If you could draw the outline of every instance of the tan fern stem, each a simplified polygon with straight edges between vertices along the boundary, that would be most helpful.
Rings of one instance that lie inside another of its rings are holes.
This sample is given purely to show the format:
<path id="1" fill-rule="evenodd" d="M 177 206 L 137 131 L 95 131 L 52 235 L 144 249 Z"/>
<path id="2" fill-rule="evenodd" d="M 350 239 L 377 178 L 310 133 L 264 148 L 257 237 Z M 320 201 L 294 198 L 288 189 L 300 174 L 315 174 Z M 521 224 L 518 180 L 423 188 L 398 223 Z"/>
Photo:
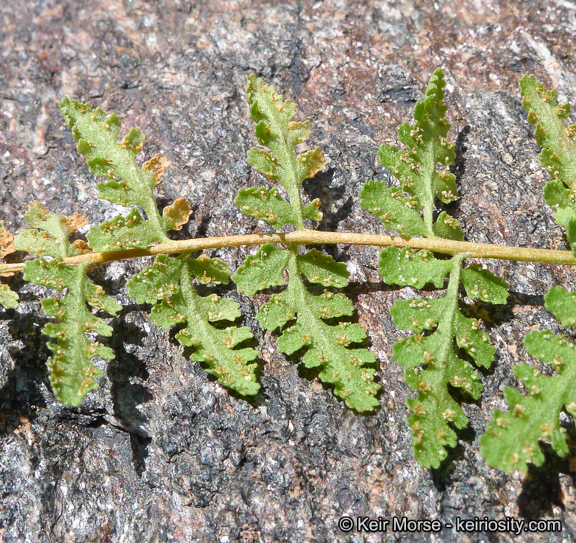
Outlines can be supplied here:
<path id="1" fill-rule="evenodd" d="M 304 230 L 295 232 L 283 233 L 242 235 L 179 240 L 152 246 L 145 250 L 138 249 L 99 253 L 89 253 L 65 259 L 66 263 L 71 265 L 83 263 L 95 264 L 127 259 L 165 254 L 179 254 L 208 249 L 248 245 L 279 244 L 330 244 L 357 245 L 410 247 L 414 249 L 426 249 L 433 252 L 445 254 L 468 253 L 470 258 L 494 259 L 564 265 L 576 265 L 576 259 L 570 251 L 517 247 L 439 239 L 430 239 L 418 237 L 405 237 L 371 234 L 345 233 Z M 23 263 L 8 264 L 0 263 L 0 274 L 21 272 L 23 268 Z"/>

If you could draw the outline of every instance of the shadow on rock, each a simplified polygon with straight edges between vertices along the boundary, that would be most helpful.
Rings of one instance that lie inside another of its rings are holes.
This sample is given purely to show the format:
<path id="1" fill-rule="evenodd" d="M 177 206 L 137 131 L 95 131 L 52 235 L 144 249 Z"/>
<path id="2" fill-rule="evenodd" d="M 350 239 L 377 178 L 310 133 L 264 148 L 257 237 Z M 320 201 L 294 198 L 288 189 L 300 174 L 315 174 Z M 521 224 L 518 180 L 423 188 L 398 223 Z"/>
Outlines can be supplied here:
<path id="1" fill-rule="evenodd" d="M 523 480 L 522 491 L 518 499 L 518 505 L 521 516 L 527 520 L 536 520 L 546 517 L 555 517 L 554 510 L 555 505 L 564 511 L 565 507 L 563 500 L 564 495 L 560 481 L 560 474 L 570 475 L 573 486 L 575 481 L 574 472 L 571 468 L 574 457 L 574 448 L 570 447 L 570 453 L 564 458 L 559 457 L 549 444 L 540 442 L 540 445 L 546 460 L 542 466 L 529 465 L 528 472 Z M 572 428 L 567 430 L 572 437 L 575 431 L 572 423 Z"/>
<path id="2" fill-rule="evenodd" d="M 21 343 L 22 347 L 8 347 L 8 353 L 14 362 L 13 368 L 7 370 L 5 376 L 5 384 L 0 390 L 0 407 L 9 411 L 14 415 L 31 416 L 36 407 L 46 407 L 46 401 L 42 390 L 43 386 L 49 387 L 48 373 L 45 362 L 52 354 L 46 346 L 46 338 L 41 331 L 47 319 L 39 317 L 31 318 L 31 314 L 21 314 L 13 310 L 9 310 L 4 313 L 5 318 L 10 321 L 9 326 L 9 333 L 13 340 Z"/>
<path id="3" fill-rule="evenodd" d="M 125 307 L 120 316 L 115 318 L 113 326 L 116 331 L 111 341 L 111 346 L 114 350 L 116 356 L 108 365 L 107 373 L 111 384 L 111 392 L 114 414 L 120 426 L 130 434 L 134 466 L 139 476 L 145 469 L 145 460 L 148 455 L 148 445 L 152 442 L 147 429 L 148 418 L 138 407 L 152 400 L 152 394 L 144 383 L 149 377 L 149 373 L 143 361 L 126 349 L 125 344 L 136 345 L 142 345 L 142 332 L 138 327 L 125 321 L 123 315 L 129 309 Z"/>

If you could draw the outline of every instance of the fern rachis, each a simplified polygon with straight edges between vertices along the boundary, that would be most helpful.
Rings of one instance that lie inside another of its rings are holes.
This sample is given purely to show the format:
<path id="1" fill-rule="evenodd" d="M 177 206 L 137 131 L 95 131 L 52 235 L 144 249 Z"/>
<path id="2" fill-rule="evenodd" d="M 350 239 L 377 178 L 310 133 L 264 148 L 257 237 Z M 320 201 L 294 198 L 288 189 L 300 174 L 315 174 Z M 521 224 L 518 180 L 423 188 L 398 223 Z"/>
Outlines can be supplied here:
<path id="1" fill-rule="evenodd" d="M 240 291 L 250 296 L 274 286 L 277 291 L 260 308 L 257 319 L 264 328 L 279 333 L 278 348 L 287 354 L 301 353 L 304 366 L 318 369 L 318 374 L 350 408 L 367 413 L 378 407 L 375 356 L 362 344 L 367 335 L 360 325 L 348 321 L 355 307 L 339 289 L 346 287 L 348 274 L 344 264 L 315 249 L 304 252 L 299 245 L 325 243 L 361 243 L 388 247 L 380 255 L 380 272 L 387 283 L 422 288 L 427 282 L 446 289 L 442 297 L 397 301 L 391 316 L 399 327 L 415 333 L 394 345 L 393 357 L 406 368 L 406 382 L 418 395 L 408 401 L 415 457 L 425 466 L 438 466 L 457 439 L 457 429 L 465 427 L 468 419 L 449 389 L 460 388 L 473 398 L 481 396 L 481 380 L 472 365 L 489 367 L 495 353 L 478 319 L 465 318 L 461 311 L 461 286 L 470 299 L 503 304 L 508 293 L 504 282 L 486 270 L 466 263 L 469 257 L 500 258 L 576 265 L 576 258 L 568 252 L 494 246 L 464 242 L 464 233 L 456 220 L 439 207 L 456 199 L 456 180 L 449 168 L 454 158 L 454 146 L 448 140 L 443 73 L 438 69 L 432 76 L 424 100 L 416 106 L 413 123 L 399 126 L 398 139 L 406 148 L 381 146 L 379 159 L 400 182 L 393 187 L 382 181 L 371 181 L 361 190 L 361 204 L 401 236 L 353 234 L 307 230 L 306 220 L 320 221 L 320 200 L 304 203 L 300 186 L 325 166 L 324 153 L 318 148 L 297 155 L 294 148 L 310 136 L 309 122 L 293 122 L 297 107 L 253 75 L 248 78 L 247 96 L 259 146 L 248 151 L 248 162 L 280 187 L 241 188 L 235 200 L 241 211 L 278 229 L 294 227 L 291 232 L 172 242 L 167 231 L 180 229 L 192 213 L 187 199 L 179 198 L 159 213 L 153 192 L 169 162 L 158 154 L 138 168 L 134 159 L 143 148 L 144 136 L 134 128 L 119 142 L 120 120 L 88 105 L 64 99 L 60 107 L 92 172 L 108 180 L 99 184 L 100 197 L 127 207 L 127 214 L 91 228 L 86 242 L 69 240 L 85 219 L 54 214 L 34 202 L 25 217 L 32 229 L 21 229 L 15 240 L 0 220 L 0 258 L 13 259 L 15 249 L 37 255 L 24 263 L 0 263 L 0 276 L 9 276 L 24 269 L 24 279 L 63 292 L 41 302 L 46 315 L 57 320 L 44 327 L 53 355 L 48 361 L 52 386 L 58 400 L 76 407 L 87 393 L 96 388 L 99 372 L 92 359 L 110 359 L 114 353 L 91 335 L 109 336 L 113 331 L 95 312 L 98 308 L 113 316 L 121 307 L 87 276 L 93 263 L 154 254 L 157 260 L 128 281 L 129 292 L 140 304 L 152 304 L 150 318 L 162 328 L 181 327 L 176 337 L 181 344 L 194 348 L 191 360 L 202 362 L 220 383 L 247 397 L 258 393 L 256 350 L 249 345 L 253 335 L 247 327 L 238 326 L 239 304 L 214 292 L 201 296 L 195 285 L 228 284 L 230 273 L 227 264 L 204 255 L 192 259 L 188 253 L 202 249 L 245 244 L 263 245 L 240 266 L 232 278 Z M 576 414 L 576 399 L 572 393 L 575 361 L 573 343 L 546 331 L 529 333 L 524 340 L 529 353 L 555 366 L 556 375 L 548 378 L 521 364 L 515 371 L 529 395 L 510 389 L 505 393 L 510 412 L 497 412 L 480 443 L 488 463 L 508 471 L 543 462 L 539 441 L 548 440 L 561 456 L 568 451 L 559 413 Z M 570 112 L 568 105 L 557 105 L 555 92 L 547 90 L 531 76 L 521 80 L 523 102 L 542 150 L 541 161 L 552 177 L 544 193 L 572 247 L 576 246 L 575 129 L 564 124 Z M 576 325 L 576 294 L 555 286 L 546 297 L 546 306 L 566 326 Z M 19 298 L 6 284 L 0 284 L 0 304 L 12 311 Z M 320 286 L 325 292 L 314 294 L 308 283 Z M 434 257 L 434 251 L 451 257 Z"/>

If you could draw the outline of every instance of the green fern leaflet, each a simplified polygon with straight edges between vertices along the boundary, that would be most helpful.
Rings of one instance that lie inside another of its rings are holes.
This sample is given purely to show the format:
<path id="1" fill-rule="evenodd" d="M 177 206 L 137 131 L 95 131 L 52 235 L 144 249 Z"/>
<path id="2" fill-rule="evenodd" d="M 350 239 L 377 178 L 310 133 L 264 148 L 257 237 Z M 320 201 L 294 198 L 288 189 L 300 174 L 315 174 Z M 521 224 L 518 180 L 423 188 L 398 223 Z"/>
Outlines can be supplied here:
<path id="1" fill-rule="evenodd" d="M 24 269 L 24 278 L 28 281 L 60 291 L 67 289 L 67 294 L 59 299 L 52 297 L 42 301 L 42 307 L 46 315 L 55 318 L 60 322 L 47 324 L 43 329 L 44 333 L 57 341 L 48 345 L 54 356 L 47 361 L 50 381 L 57 399 L 65 405 L 78 406 L 87 393 L 99 387 L 96 380 L 103 373 L 90 362 L 95 356 L 108 360 L 113 358 L 112 350 L 96 341 L 90 341 L 85 333 L 94 333 L 104 336 L 112 335 L 112 328 L 88 310 L 87 305 L 114 315 L 121 309 L 114 299 L 104 294 L 102 287 L 92 284 L 86 275 L 87 263 L 75 267 L 64 264 L 62 260 L 82 253 L 82 243 L 69 243 L 69 236 L 87 221 L 79 214 L 69 217 L 50 212 L 40 202 L 33 202 L 24 218 L 33 229 L 21 230 L 15 240 L 16 249 L 35 253 L 41 257 L 26 262 Z M 54 257 L 50 261 L 43 257 Z"/>
<path id="2" fill-rule="evenodd" d="M 482 387 L 478 375 L 466 358 L 470 359 L 478 366 L 489 367 L 494 357 L 495 349 L 490 345 L 488 336 L 479 329 L 480 322 L 463 316 L 459 307 L 459 287 L 462 282 L 468 297 L 496 304 L 506 303 L 508 285 L 488 271 L 475 266 L 461 267 L 466 254 L 456 254 L 450 259 L 439 259 L 427 250 L 416 251 L 406 248 L 400 250 L 393 246 L 381 251 L 380 274 L 388 284 L 421 288 L 430 283 L 441 289 L 449 275 L 445 296 L 437 299 L 398 300 L 390 311 L 393 321 L 402 329 L 411 329 L 415 334 L 395 344 L 393 350 L 393 357 L 406 368 L 405 379 L 408 385 L 418 391 L 418 398 L 407 400 L 412 413 L 408 421 L 412 431 L 412 440 L 415 456 L 423 466 L 438 467 L 447 454 L 447 449 L 456 445 L 457 435 L 454 428 L 463 429 L 468 422 L 463 410 L 450 393 L 449 386 L 460 389 L 473 399 L 480 397 Z M 444 102 L 444 73 L 438 68 L 431 77 L 424 100 L 416 105 L 414 113 L 415 124 L 405 123 L 398 128 L 398 138 L 406 147 L 406 151 L 382 145 L 379 155 L 381 161 L 400 183 L 400 187 L 388 187 L 385 181 L 370 181 L 361 191 L 361 206 L 377 215 L 386 227 L 394 229 L 402 235 L 419 235 L 431 238 L 465 239 L 459 222 L 445 212 L 436 209 L 436 200 L 446 204 L 457 199 L 455 177 L 449 170 L 454 161 L 454 144 L 446 140 L 450 126 L 445 117 L 447 108 Z"/>
<path id="3" fill-rule="evenodd" d="M 255 255 L 249 256 L 233 277 L 240 291 L 250 295 L 273 286 L 284 285 L 284 271 L 288 270 L 288 285 L 281 294 L 274 295 L 259 311 L 258 320 L 268 331 L 284 327 L 278 342 L 279 349 L 288 355 L 305 350 L 302 360 L 307 368 L 320 368 L 319 379 L 334 386 L 335 394 L 344 400 L 348 406 L 359 411 L 371 411 L 379 405 L 376 396 L 379 388 L 374 379 L 375 356 L 364 348 L 349 346 L 364 342 L 366 334 L 360 325 L 344 322 L 334 325 L 330 320 L 352 315 L 354 306 L 344 295 L 330 292 L 329 287 L 343 288 L 347 285 L 348 274 L 345 264 L 336 262 L 329 256 L 314 249 L 302 255 L 295 245 L 283 250 L 266 243 Z M 243 213 L 267 221 L 276 229 L 291 223 L 299 230 L 304 230 L 304 219 L 319 221 L 322 216 L 318 209 L 321 204 L 317 199 L 306 205 L 301 201 L 301 183 L 323 169 L 326 163 L 323 152 L 318 148 L 295 155 L 295 147 L 310 136 L 309 122 L 293 122 L 297 107 L 253 75 L 248 77 L 246 92 L 251 116 L 255 123 L 255 134 L 262 148 L 253 148 L 248 153 L 248 163 L 284 188 L 288 200 L 277 189 L 264 187 L 239 191 L 236 203 Z M 304 283 L 303 278 L 327 288 L 322 295 L 312 295 Z"/>
<path id="4" fill-rule="evenodd" d="M 273 295 L 270 301 L 262 306 L 257 317 L 261 325 L 268 330 L 275 330 L 285 326 L 278 341 L 280 351 L 290 355 L 302 349 L 306 350 L 302 360 L 307 368 L 322 368 L 319 376 L 321 380 L 334 386 L 335 394 L 344 400 L 348 406 L 362 412 L 372 410 L 379 405 L 376 396 L 379 387 L 374 381 L 375 370 L 371 367 L 375 361 L 375 356 L 364 348 L 350 348 L 350 344 L 361 343 L 367 336 L 361 325 L 345 322 L 335 325 L 325 322 L 332 319 L 353 315 L 353 303 L 342 294 L 333 293 L 326 289 L 322 295 L 313 295 L 307 289 L 302 279 L 303 275 L 311 282 L 326 286 L 346 286 L 348 273 L 344 264 L 336 262 L 330 257 L 313 249 L 304 256 L 289 250 L 279 249 L 267 243 L 254 255 L 248 257 L 246 263 L 238 269 L 233 278 L 240 292 L 253 293 L 273 285 L 283 284 L 283 272 L 287 267 L 289 275 L 288 287 L 282 293 Z"/>
<path id="5" fill-rule="evenodd" d="M 480 437 L 481 453 L 490 465 L 509 472 L 514 470 L 527 471 L 529 462 L 539 466 L 544 463 L 544 456 L 539 445 L 540 441 L 550 443 L 553 449 L 561 456 L 568 454 L 568 445 L 566 439 L 566 430 L 561 424 L 560 415 L 563 410 L 576 417 L 576 349 L 574 344 L 564 337 L 555 335 L 548 331 L 532 331 L 525 336 L 524 341 L 528 353 L 553 366 L 556 372 L 554 376 L 542 375 L 538 369 L 528 364 L 517 365 L 514 369 L 515 374 L 524 386 L 530 396 L 525 396 L 513 388 L 507 387 L 504 393 L 506 402 L 511 409 L 506 413 L 496 410 L 485 434 Z M 576 326 L 576 292 L 568 292 L 562 286 L 551 288 L 545 297 L 545 305 L 565 326 Z"/>
<path id="6" fill-rule="evenodd" d="M 572 247 L 572 251 L 576 256 L 576 125 L 565 127 L 565 121 L 570 113 L 570 104 L 557 105 L 557 92 L 553 90 L 547 90 L 544 85 L 536 80 L 534 75 L 524 77 L 519 81 L 522 95 L 522 104 L 528 113 L 528 121 L 536 127 L 534 135 L 537 141 L 543 148 L 540 154 L 540 163 L 549 173 L 552 179 L 544 188 L 544 196 L 547 202 L 555 211 L 555 219 L 557 223 L 566 229 L 568 240 Z"/>
<path id="7" fill-rule="evenodd" d="M 237 303 L 227 298 L 222 298 L 215 293 L 203 298 L 197 294 L 191 281 L 191 276 L 195 276 L 199 282 L 206 284 L 227 283 L 230 275 L 227 267 L 222 261 L 201 256 L 197 259 L 192 259 L 186 256 L 171 258 L 160 255 L 154 264 L 132 278 L 128 283 L 130 295 L 140 303 L 150 303 L 155 304 L 149 317 L 158 325 L 167 329 L 179 323 L 186 323 L 186 327 L 179 331 L 176 337 L 181 344 L 196 348 L 191 360 L 207 363 L 207 372 L 217 377 L 221 384 L 243 395 L 255 395 L 260 387 L 256 380 L 257 363 L 249 363 L 257 358 L 259 352 L 249 347 L 237 349 L 238 345 L 253 338 L 249 328 L 232 326 L 224 329 L 214 327 L 212 323 L 226 321 L 233 321 L 240 317 Z"/>

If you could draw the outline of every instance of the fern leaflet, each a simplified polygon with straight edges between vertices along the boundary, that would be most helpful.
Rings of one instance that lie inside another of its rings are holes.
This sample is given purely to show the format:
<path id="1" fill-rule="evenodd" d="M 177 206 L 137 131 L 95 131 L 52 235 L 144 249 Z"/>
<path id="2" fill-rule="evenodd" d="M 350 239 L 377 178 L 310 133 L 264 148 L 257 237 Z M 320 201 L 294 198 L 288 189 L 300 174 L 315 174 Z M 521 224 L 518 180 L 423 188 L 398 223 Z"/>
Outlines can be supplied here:
<path id="1" fill-rule="evenodd" d="M 111 349 L 95 341 L 90 341 L 85 333 L 94 333 L 104 336 L 110 336 L 113 329 L 87 309 L 87 303 L 96 310 L 101 309 L 112 315 L 116 314 L 121 308 L 112 298 L 104 294 L 102 287 L 92 284 L 86 275 L 87 263 L 75 267 L 62 263 L 64 258 L 81 254 L 86 246 L 83 242 L 69 243 L 69 236 L 86 223 L 86 219 L 77 213 L 69 217 L 50 212 L 40 202 L 32 202 L 24 218 L 34 228 L 21 230 L 15 240 L 15 248 L 34 253 L 41 257 L 26 262 L 24 269 L 24 280 L 61 291 L 67 288 L 67 294 L 59 300 L 53 297 L 41 301 L 45 314 L 55 318 L 60 322 L 47 324 L 43 329 L 44 333 L 57 341 L 48 345 L 54 356 L 47 361 L 50 381 L 57 399 L 66 405 L 78 406 L 88 392 L 99 387 L 95 379 L 103 373 L 89 361 L 96 357 L 110 360 L 114 357 Z M 52 257 L 51 261 L 44 257 Z"/>
<path id="2" fill-rule="evenodd" d="M 542 375 L 538 369 L 528 364 L 519 364 L 514 369 L 515 374 L 523 384 L 530 396 L 525 396 L 510 386 L 504 390 L 506 402 L 511 409 L 506 413 L 496 410 L 485 434 L 480 437 L 481 454 L 490 465 L 509 472 L 515 470 L 528 471 L 527 462 L 540 466 L 545 460 L 539 445 L 540 440 L 549 443 L 560 456 L 565 456 L 568 451 L 565 428 L 561 424 L 560 415 L 563 410 L 576 417 L 576 392 L 573 385 L 576 380 L 576 352 L 575 345 L 562 336 L 557 336 L 548 331 L 529 331 L 524 340 L 528 353 L 553 366 L 556 372 L 554 376 Z M 566 326 L 576 326 L 576 292 L 568 292 L 562 286 L 552 287 L 545 297 L 545 307 L 551 312 Z"/>
<path id="3" fill-rule="evenodd" d="M 458 351 L 465 352 L 478 366 L 489 367 L 496 351 L 488 342 L 488 336 L 479 329 L 480 322 L 463 316 L 459 308 L 459 284 L 463 284 L 469 297 L 492 303 L 505 303 L 507 296 L 507 284 L 486 270 L 474 266 L 462 268 L 466 253 L 455 254 L 450 260 L 439 260 L 426 250 L 417 252 L 407 248 L 400 250 L 392 245 L 381 252 L 380 272 L 386 283 L 421 288 L 428 282 L 442 288 L 447 275 L 449 280 L 445 295 L 439 299 L 398 300 L 391 310 L 392 320 L 402 329 L 410 328 L 415 334 L 393 345 L 393 357 L 406 368 L 405 378 L 408 385 L 418 391 L 418 398 L 407 400 L 413 414 L 409 419 L 415 456 L 422 465 L 437 467 L 447 454 L 447 448 L 456 446 L 457 436 L 452 426 L 460 428 L 467 426 L 467 419 L 461 407 L 451 396 L 448 385 L 461 389 L 474 399 L 480 396 L 482 387 L 477 373 Z M 459 222 L 444 211 L 437 213 L 434 200 L 449 203 L 457 199 L 455 177 L 448 169 L 454 162 L 454 145 L 446 140 L 450 126 L 445 117 L 447 108 L 444 102 L 444 73 L 438 68 L 431 77 L 424 100 L 415 106 L 413 125 L 405 123 L 398 128 L 398 137 L 408 150 L 382 145 L 379 152 L 380 160 L 400 182 L 400 187 L 388 187 L 384 181 L 371 181 L 361 190 L 361 205 L 378 216 L 386 227 L 395 229 L 402 235 L 420 235 L 431 238 L 465 239 Z"/>
<path id="4" fill-rule="evenodd" d="M 520 84 L 523 106 L 528 113 L 528 121 L 536 127 L 534 135 L 537 141 L 543 148 L 540 154 L 540 163 L 551 175 L 552 181 L 548 182 L 544 189 L 544 196 L 546 201 L 555 211 L 555 219 L 557 223 L 566 229 L 568 240 L 572 247 L 572 252 L 576 254 L 576 125 L 565 127 L 565 121 L 570 113 L 570 104 L 557 105 L 557 91 L 547 89 L 531 75 L 521 79 Z"/>
<path id="5" fill-rule="evenodd" d="M 269 331 L 288 325 L 283 331 L 278 341 L 279 350 L 289 355 L 306 348 L 302 363 L 309 368 L 321 368 L 319 376 L 321 380 L 334 386 L 335 394 L 342 398 L 348 406 L 359 411 L 370 411 L 379 405 L 376 396 L 379 387 L 374 380 L 374 355 L 364 348 L 349 348 L 350 344 L 361 343 L 367 335 L 360 325 L 346 322 L 333 326 L 328 320 L 353 315 L 353 305 L 344 295 L 328 292 L 328 287 L 346 287 L 348 274 L 345 264 L 336 262 L 328 255 L 314 249 L 302 255 L 295 244 L 284 250 L 266 243 L 255 255 L 249 256 L 233 277 L 240 291 L 250 295 L 267 288 L 284 284 L 284 271 L 288 271 L 288 286 L 259 309 L 258 320 Z M 291 222 L 298 230 L 304 230 L 304 219 L 321 220 L 320 201 L 315 200 L 307 205 L 303 205 L 300 190 L 303 181 L 323 169 L 326 162 L 323 152 L 318 148 L 295 155 L 295 147 L 306 140 L 310 133 L 309 122 L 292 122 L 297 106 L 276 93 L 274 87 L 265 85 L 262 80 L 252 75 L 248 77 L 246 92 L 251 116 L 256 123 L 255 134 L 262 148 L 253 148 L 248 152 L 247 161 L 259 171 L 280 184 L 286 192 L 289 202 L 275 189 L 261 188 L 241 190 L 235 201 L 243 213 L 266 221 L 277 229 Z M 323 294 L 318 296 L 310 293 L 303 281 L 303 275 L 308 281 L 327 287 Z"/>
<path id="6" fill-rule="evenodd" d="M 156 260 L 154 264 L 132 278 L 128 283 L 130 295 L 140 303 L 151 303 L 155 304 L 149 317 L 158 325 L 167 329 L 179 323 L 186 323 L 187 327 L 179 331 L 176 337 L 182 345 L 193 347 L 197 350 L 192 356 L 192 360 L 205 362 L 208 366 L 207 372 L 217 377 L 221 383 L 243 395 L 254 395 L 259 389 L 255 374 L 257 364 L 247 364 L 259 355 L 253 348 L 234 349 L 239 344 L 253 337 L 248 327 L 229 327 L 225 329 L 214 328 L 212 322 L 233 321 L 240 317 L 239 304 L 229 299 L 219 297 L 216 293 L 202 298 L 197 294 L 190 278 L 193 274 L 199 282 L 207 284 L 227 283 L 230 273 L 227 266 L 219 259 L 210 259 L 203 255 L 197 259 L 186 257 L 171 258 L 161 255 Z"/>
<path id="7" fill-rule="evenodd" d="M 568 451 L 565 428 L 561 426 L 560 415 L 564 410 L 576 417 L 576 395 L 573 384 L 576 379 L 576 358 L 574 345 L 564 337 L 555 335 L 547 331 L 531 331 L 523 339 L 528 353 L 547 363 L 554 365 L 556 376 L 543 376 L 538 369 L 526 364 L 519 364 L 513 370 L 530 395 L 526 397 L 512 387 L 505 388 L 505 399 L 510 409 L 506 414 L 496 410 L 485 434 L 480 437 L 481 453 L 489 464 L 509 472 L 514 470 L 527 471 L 529 462 L 539 466 L 545 461 L 540 446 L 540 441 L 548 442 L 560 456 L 565 456 Z M 536 127 L 534 136 L 543 149 L 540 154 L 541 165 L 548 171 L 552 178 L 544 187 L 544 196 L 547 202 L 555 211 L 556 222 L 565 228 L 574 254 L 576 254 L 576 144 L 574 140 L 576 125 L 565 127 L 565 120 L 570 114 L 570 104 L 557 105 L 557 92 L 546 88 L 531 75 L 521 79 L 522 104 L 528 113 L 528 121 Z M 576 292 L 568 292 L 561 285 L 550 289 L 545 298 L 545 306 L 565 326 L 576 326 Z"/>

